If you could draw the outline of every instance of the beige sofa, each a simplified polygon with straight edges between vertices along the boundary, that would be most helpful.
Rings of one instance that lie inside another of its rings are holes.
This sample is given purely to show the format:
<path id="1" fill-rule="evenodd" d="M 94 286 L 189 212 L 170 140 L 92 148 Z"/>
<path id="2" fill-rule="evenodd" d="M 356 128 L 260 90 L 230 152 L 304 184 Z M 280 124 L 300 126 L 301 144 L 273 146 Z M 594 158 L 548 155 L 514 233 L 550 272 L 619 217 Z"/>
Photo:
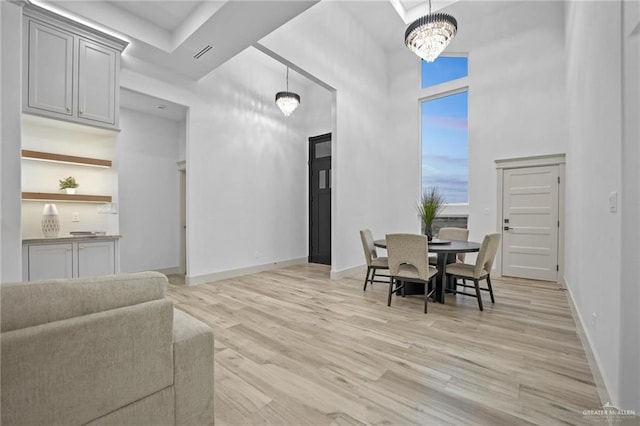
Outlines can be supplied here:
<path id="1" fill-rule="evenodd" d="M 1 309 L 1 420 L 1 425 L 71 425 L 80 424 L 103 425 L 205 425 L 214 423 L 213 388 L 213 335 L 210 327 L 173 307 L 173 303 L 165 297 L 166 277 L 154 271 L 83 279 L 53 280 L 6 284 L 0 285 Z"/>

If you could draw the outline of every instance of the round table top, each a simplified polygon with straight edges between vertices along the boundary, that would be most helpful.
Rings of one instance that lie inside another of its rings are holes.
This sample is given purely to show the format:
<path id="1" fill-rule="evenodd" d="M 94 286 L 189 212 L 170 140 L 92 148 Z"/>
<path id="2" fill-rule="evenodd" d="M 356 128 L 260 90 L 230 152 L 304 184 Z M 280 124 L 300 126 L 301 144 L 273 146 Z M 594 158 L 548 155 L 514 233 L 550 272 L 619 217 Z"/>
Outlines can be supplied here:
<path id="1" fill-rule="evenodd" d="M 478 252 L 482 244 L 476 242 L 466 241 L 459 241 L 451 240 L 449 244 L 429 244 L 428 248 L 430 253 L 457 253 Z M 374 240 L 374 246 L 382 248 L 386 248 L 386 240 L 384 239 Z"/>

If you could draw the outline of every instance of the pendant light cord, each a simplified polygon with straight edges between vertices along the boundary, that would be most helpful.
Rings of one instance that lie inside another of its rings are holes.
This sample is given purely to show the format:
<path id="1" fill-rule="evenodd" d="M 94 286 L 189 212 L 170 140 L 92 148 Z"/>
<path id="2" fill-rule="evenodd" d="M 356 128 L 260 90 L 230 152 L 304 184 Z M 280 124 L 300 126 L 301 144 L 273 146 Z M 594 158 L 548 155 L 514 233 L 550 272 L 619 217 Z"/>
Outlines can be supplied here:
<path id="1" fill-rule="evenodd" d="M 288 82 L 289 74 L 289 67 L 287 67 L 286 78 L 286 89 L 288 93 L 289 90 Z"/>
<path id="2" fill-rule="evenodd" d="M 431 15 L 432 8 L 431 5 L 431 0 L 429 0 L 429 15 Z"/>

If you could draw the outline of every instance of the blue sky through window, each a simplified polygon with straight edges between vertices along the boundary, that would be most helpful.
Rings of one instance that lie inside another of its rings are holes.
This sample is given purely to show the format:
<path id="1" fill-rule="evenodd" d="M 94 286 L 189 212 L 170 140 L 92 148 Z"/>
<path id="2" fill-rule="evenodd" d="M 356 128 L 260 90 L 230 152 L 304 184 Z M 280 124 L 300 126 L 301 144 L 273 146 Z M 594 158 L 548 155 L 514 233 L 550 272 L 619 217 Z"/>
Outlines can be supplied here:
<path id="1" fill-rule="evenodd" d="M 442 97 L 422 102 L 421 107 L 422 151 L 422 189 L 425 191 L 436 185 L 444 197 L 446 203 L 468 203 L 468 125 L 467 121 L 468 101 L 468 95 L 465 91 L 457 94 Z"/>
<path id="2" fill-rule="evenodd" d="M 421 62 L 422 84 L 422 88 L 433 86 L 445 82 L 461 78 L 468 75 L 468 62 L 466 57 L 444 57 L 442 56 L 437 58 L 434 62 L 430 63 L 423 60 Z"/>

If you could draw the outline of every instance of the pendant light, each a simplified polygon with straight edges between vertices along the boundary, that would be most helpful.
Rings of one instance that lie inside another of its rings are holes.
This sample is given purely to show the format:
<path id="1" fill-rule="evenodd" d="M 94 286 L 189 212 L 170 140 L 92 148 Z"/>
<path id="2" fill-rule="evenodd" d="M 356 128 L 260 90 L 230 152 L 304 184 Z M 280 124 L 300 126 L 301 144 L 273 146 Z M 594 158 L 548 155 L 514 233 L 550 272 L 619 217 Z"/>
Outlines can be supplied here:
<path id="1" fill-rule="evenodd" d="M 429 14 L 419 18 L 409 25 L 405 33 L 405 43 L 408 48 L 418 56 L 428 62 L 433 62 L 448 45 L 455 36 L 457 32 L 457 20 L 452 16 L 445 13 L 431 13 L 431 0 L 429 0 Z"/>
<path id="2" fill-rule="evenodd" d="M 300 97 L 298 94 L 289 91 L 288 83 L 289 73 L 289 69 L 287 66 L 286 81 L 286 91 L 278 92 L 275 96 L 275 101 L 277 105 L 281 111 L 285 116 L 290 116 L 296 109 L 300 103 Z"/>

